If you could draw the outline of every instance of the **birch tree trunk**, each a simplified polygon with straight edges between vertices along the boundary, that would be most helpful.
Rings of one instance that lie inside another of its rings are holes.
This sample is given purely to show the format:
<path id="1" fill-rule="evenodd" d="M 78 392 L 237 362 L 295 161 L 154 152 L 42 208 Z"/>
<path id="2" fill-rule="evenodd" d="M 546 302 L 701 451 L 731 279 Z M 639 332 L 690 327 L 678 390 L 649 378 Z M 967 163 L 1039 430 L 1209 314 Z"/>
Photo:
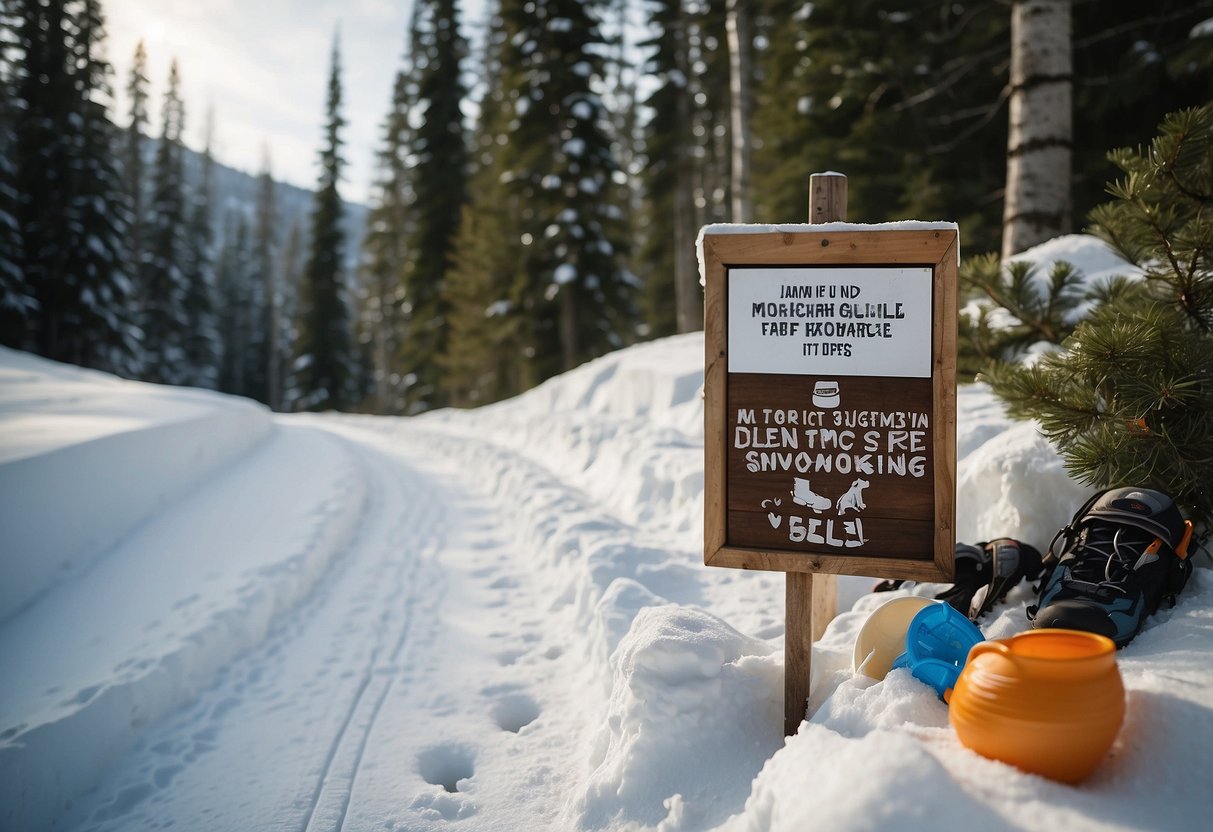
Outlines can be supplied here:
<path id="1" fill-rule="evenodd" d="M 1011 56 L 1007 180 L 1004 207 L 1002 253 L 1003 259 L 1070 230 L 1070 200 L 1072 121 L 1071 0 L 1013 0 L 1011 25 Z"/>
<path id="2" fill-rule="evenodd" d="M 751 100 L 750 80 L 751 76 L 751 40 L 747 15 L 748 10 L 746 0 L 728 0 L 726 12 L 726 24 L 730 61 L 730 98 L 732 157 L 731 162 L 731 183 L 732 221 L 745 223 L 752 220 L 753 212 L 750 182 L 752 146 L 750 126 Z"/>

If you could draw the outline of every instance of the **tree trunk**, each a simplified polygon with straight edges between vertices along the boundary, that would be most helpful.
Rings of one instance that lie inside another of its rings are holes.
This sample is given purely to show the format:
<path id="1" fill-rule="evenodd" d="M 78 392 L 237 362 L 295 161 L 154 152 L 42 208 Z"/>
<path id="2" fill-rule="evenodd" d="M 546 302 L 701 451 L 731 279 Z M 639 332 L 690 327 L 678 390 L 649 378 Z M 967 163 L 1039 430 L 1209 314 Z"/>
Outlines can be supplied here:
<path id="1" fill-rule="evenodd" d="M 1010 98 L 1007 179 L 1004 208 L 1002 257 L 1007 257 L 1070 230 L 1070 201 L 1072 118 L 1071 0 L 1016 0 L 1012 5 Z"/>
<path id="2" fill-rule="evenodd" d="M 750 182 L 751 152 L 752 145 L 750 128 L 751 98 L 750 82 L 751 74 L 750 50 L 751 41 L 745 0 L 728 0 L 726 18 L 730 64 L 731 173 L 732 222 L 747 223 L 752 220 L 753 212 Z"/>
<path id="3" fill-rule="evenodd" d="M 703 329 L 703 294 L 699 282 L 695 252 L 696 226 L 696 215 L 693 196 L 694 176 L 689 138 L 680 143 L 677 149 L 677 175 L 674 197 L 674 270 L 676 326 L 679 334 Z M 679 42 L 677 53 L 678 70 L 683 82 L 677 101 L 677 122 L 682 125 L 691 125 L 691 109 L 687 85 L 690 74 L 688 55 L 688 27 L 684 8 L 680 15 Z"/>
<path id="4" fill-rule="evenodd" d="M 577 308 L 571 284 L 561 288 L 560 297 L 560 326 L 562 353 L 562 371 L 566 372 L 578 366 L 579 358 Z"/>

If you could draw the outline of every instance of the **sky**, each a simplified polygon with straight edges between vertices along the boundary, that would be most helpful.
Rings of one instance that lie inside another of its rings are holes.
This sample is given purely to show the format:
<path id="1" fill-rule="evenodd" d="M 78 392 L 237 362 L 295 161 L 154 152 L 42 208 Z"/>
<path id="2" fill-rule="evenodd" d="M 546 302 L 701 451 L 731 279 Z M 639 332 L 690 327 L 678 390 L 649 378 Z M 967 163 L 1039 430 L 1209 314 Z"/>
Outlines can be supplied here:
<path id="1" fill-rule="evenodd" d="M 207 110 L 214 110 L 213 154 L 221 163 L 253 173 L 260 172 L 267 147 L 275 179 L 311 189 L 318 178 L 330 50 L 335 31 L 339 33 L 342 66 L 345 157 L 348 163 L 341 188 L 344 198 L 365 202 L 373 175 L 373 162 L 395 75 L 400 68 L 412 0 L 103 0 L 107 21 L 108 56 L 115 69 L 115 120 L 124 125 L 128 118 L 125 88 L 137 42 L 142 39 L 147 49 L 152 135 L 158 134 L 160 103 L 166 88 L 170 62 L 177 58 L 186 108 L 186 144 L 198 150 L 203 146 Z M 478 22 L 483 15 L 483 0 L 463 0 L 467 21 Z"/>

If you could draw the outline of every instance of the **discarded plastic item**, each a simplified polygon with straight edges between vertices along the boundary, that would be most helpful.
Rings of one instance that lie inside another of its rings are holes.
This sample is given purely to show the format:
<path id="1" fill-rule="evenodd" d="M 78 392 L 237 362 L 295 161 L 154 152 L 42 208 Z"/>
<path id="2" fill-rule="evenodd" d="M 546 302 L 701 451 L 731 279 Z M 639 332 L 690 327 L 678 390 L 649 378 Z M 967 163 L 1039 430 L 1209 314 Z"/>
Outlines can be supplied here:
<path id="1" fill-rule="evenodd" d="M 947 603 L 937 602 L 920 610 L 908 625 L 905 640 L 905 652 L 894 660 L 893 667 L 907 667 L 916 678 L 934 688 L 940 697 L 946 700 L 950 691 L 955 685 L 972 647 L 985 639 L 982 633 L 966 616 Z"/>
<path id="2" fill-rule="evenodd" d="M 883 680 L 889 671 L 895 658 L 905 650 L 906 632 L 915 615 L 925 607 L 938 605 L 930 599 L 916 596 L 894 597 L 873 611 L 858 633 L 853 654 L 853 670 L 876 680 Z"/>
<path id="3" fill-rule="evenodd" d="M 1125 693 L 1115 658 L 1116 646 L 1110 637 L 1078 630 L 1043 629 L 1022 633 L 1007 639 L 983 642 L 974 647 L 950 697 L 949 718 L 962 744 L 982 755 L 1062 782 L 1077 783 L 1089 776 L 1107 754 L 1124 720 Z"/>

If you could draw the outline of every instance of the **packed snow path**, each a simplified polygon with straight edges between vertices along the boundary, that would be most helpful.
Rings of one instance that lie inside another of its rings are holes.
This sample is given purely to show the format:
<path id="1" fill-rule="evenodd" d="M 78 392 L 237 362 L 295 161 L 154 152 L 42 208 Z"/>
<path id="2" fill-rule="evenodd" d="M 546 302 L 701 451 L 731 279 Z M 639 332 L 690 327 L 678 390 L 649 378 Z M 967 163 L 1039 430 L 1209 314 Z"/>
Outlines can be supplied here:
<path id="1" fill-rule="evenodd" d="M 343 440 L 366 481 L 346 499 L 366 498 L 353 540 L 328 566 L 309 598 L 274 625 L 263 642 L 222 670 L 217 683 L 158 727 L 58 823 L 61 829 L 127 830 L 160 828 L 170 818 L 183 828 L 239 829 L 427 829 L 480 814 L 507 829 L 539 828 L 551 824 L 576 762 L 568 734 L 579 729 L 551 719 L 528 730 L 553 697 L 568 692 L 572 668 L 561 668 L 567 633 L 551 630 L 526 573 L 510 567 L 518 559 L 496 529 L 506 528 L 495 505 L 471 492 L 425 433 L 400 430 L 390 437 L 343 422 L 314 419 Z M 183 530 L 166 527 L 164 545 Z M 547 677 L 556 683 L 537 688 L 534 680 Z M 534 799 L 519 803 L 517 794 L 529 791 Z M 529 805 L 527 816 L 516 816 L 519 805 Z M 551 754 L 524 749 L 547 745 Z"/>

